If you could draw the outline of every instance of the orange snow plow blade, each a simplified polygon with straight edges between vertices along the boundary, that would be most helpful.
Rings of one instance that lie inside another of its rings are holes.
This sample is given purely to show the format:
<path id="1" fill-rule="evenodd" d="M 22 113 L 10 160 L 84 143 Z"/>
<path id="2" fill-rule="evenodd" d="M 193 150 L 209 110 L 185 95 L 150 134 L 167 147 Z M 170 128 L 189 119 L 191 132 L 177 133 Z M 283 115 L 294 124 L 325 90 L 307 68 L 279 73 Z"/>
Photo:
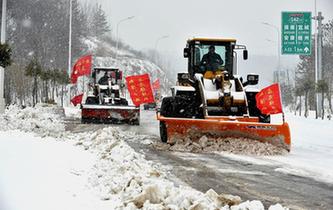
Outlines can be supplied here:
<path id="1" fill-rule="evenodd" d="M 178 139 L 182 139 L 191 136 L 199 137 L 204 135 L 208 135 L 216 137 L 229 137 L 240 138 L 242 137 L 260 141 L 264 143 L 269 143 L 276 146 L 290 151 L 291 139 L 289 125 L 285 122 L 282 124 L 274 124 L 260 123 L 256 117 L 235 117 L 231 118 L 227 117 L 210 117 L 207 119 L 174 118 L 161 116 L 158 112 L 157 119 L 166 126 L 167 143 L 174 144 Z"/>

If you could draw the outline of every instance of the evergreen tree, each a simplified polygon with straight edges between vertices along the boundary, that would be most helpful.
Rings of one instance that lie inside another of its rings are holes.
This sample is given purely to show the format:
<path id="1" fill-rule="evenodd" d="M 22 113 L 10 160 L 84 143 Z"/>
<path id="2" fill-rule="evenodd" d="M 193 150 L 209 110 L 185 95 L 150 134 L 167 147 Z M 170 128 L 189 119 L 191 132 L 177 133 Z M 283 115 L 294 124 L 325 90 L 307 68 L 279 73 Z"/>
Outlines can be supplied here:
<path id="1" fill-rule="evenodd" d="M 90 22 L 91 30 L 91 35 L 96 37 L 99 38 L 106 34 L 106 33 L 110 31 L 110 28 L 107 21 L 107 18 L 104 11 L 102 9 L 101 5 L 97 4 L 96 5 L 93 10 L 93 14 L 91 18 L 91 24 Z"/>
<path id="2" fill-rule="evenodd" d="M 41 74 L 42 70 L 42 68 L 37 58 L 33 58 L 27 66 L 25 70 L 25 75 L 33 78 L 33 88 L 32 92 L 33 102 L 33 107 L 38 101 L 38 78 Z"/>
<path id="3" fill-rule="evenodd" d="M 11 64 L 12 62 L 11 57 L 11 53 L 12 55 L 11 49 L 8 44 L 4 43 L 5 44 L 0 44 L 0 66 L 4 67 L 5 68 Z"/>

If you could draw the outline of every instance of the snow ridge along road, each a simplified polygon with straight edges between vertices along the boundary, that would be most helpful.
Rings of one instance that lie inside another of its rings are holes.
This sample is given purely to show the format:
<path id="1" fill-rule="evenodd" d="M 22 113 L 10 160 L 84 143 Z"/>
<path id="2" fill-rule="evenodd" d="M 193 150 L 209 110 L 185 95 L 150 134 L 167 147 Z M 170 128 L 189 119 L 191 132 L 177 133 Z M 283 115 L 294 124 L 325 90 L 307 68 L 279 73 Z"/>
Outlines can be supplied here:
<path id="1" fill-rule="evenodd" d="M 17 210 L 24 209 L 159 209 L 230 209 L 234 210 L 241 209 L 265 209 L 261 201 L 248 201 L 241 203 L 239 197 L 230 195 L 218 194 L 213 190 L 208 190 L 205 194 L 190 187 L 174 183 L 169 177 L 173 177 L 162 165 L 146 160 L 144 155 L 135 151 L 126 141 L 137 140 L 138 136 L 115 127 L 109 126 L 105 128 L 91 129 L 84 132 L 69 132 L 63 131 L 65 125 L 59 116 L 59 110 L 54 107 L 41 105 L 36 107 L 37 110 L 31 109 L 22 110 L 11 107 L 11 111 L 1 117 L 2 129 L 7 130 L 0 133 L 1 155 L 5 156 L 1 160 L 0 169 L 5 172 L 0 174 L 0 183 L 3 187 L 1 208 Z M 277 204 L 269 209 L 284 209 L 281 205 Z M 102 200 L 96 201 L 96 196 L 92 196 L 91 192 L 95 192 Z M 30 130 L 34 133 L 21 133 Z M 84 150 L 77 152 L 81 146 Z M 72 143 L 80 147 L 73 147 Z M 20 146 L 20 150 L 15 149 Z"/>

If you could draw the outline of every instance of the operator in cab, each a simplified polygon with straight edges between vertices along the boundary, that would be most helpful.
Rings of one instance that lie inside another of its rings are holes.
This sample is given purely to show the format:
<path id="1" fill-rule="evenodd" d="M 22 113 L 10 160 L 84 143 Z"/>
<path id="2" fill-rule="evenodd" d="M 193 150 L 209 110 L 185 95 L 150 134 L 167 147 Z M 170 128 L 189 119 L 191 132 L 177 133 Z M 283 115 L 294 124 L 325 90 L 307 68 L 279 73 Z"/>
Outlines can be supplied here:
<path id="1" fill-rule="evenodd" d="M 104 76 L 101 77 L 98 82 L 99 85 L 108 85 L 108 83 L 109 77 L 108 72 L 105 72 Z"/>
<path id="2" fill-rule="evenodd" d="M 225 63 L 219 54 L 215 52 L 215 47 L 216 46 L 212 45 L 208 47 L 210 48 L 209 49 L 208 53 L 203 56 L 201 62 L 200 61 L 201 70 L 203 71 L 203 75 L 205 79 L 212 79 L 213 82 L 216 86 L 216 90 L 220 89 L 226 85 L 222 84 L 226 82 L 223 81 L 229 76 L 224 73 L 222 65 Z"/>
<path id="3" fill-rule="evenodd" d="M 208 71 L 213 71 L 213 72 L 217 71 L 224 62 L 221 57 L 220 55 L 215 52 L 215 46 L 213 45 L 212 44 L 209 48 L 209 49 L 208 53 L 203 56 L 201 61 L 200 64 L 204 69 L 201 70 Z"/>

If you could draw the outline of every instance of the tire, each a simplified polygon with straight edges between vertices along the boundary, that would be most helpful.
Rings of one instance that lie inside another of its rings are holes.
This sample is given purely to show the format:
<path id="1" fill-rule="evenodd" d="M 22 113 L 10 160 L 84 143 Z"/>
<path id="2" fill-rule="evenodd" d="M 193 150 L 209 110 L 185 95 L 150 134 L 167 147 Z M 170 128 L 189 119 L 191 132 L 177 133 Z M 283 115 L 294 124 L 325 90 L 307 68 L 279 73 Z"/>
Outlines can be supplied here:
<path id="1" fill-rule="evenodd" d="M 94 105 L 99 103 L 98 99 L 95 97 L 87 97 L 86 102 L 86 104 Z"/>
<path id="2" fill-rule="evenodd" d="M 249 110 L 250 116 L 254 116 L 259 118 L 259 122 L 264 123 L 270 123 L 270 115 L 266 115 L 261 113 L 261 112 L 257 107 L 256 103 L 256 99 L 255 98 L 258 93 L 259 92 L 247 92 L 246 95 L 248 100 Z"/>
<path id="3" fill-rule="evenodd" d="M 127 106 L 128 106 L 128 101 L 126 99 L 122 98 L 121 100 L 121 104 Z"/>
<path id="4" fill-rule="evenodd" d="M 160 121 L 160 127 L 159 125 L 160 129 L 160 136 L 161 140 L 163 143 L 167 143 L 167 137 L 168 139 L 167 134 L 167 129 L 165 123 L 165 122 Z"/>
<path id="5" fill-rule="evenodd" d="M 139 126 L 140 125 L 140 121 L 141 120 L 137 119 L 135 120 L 130 123 L 131 125 L 135 125 Z"/>
<path id="6" fill-rule="evenodd" d="M 87 124 L 88 123 L 88 119 L 81 117 L 81 124 Z"/>
<path id="7" fill-rule="evenodd" d="M 161 115 L 167 117 L 172 117 L 173 115 L 173 106 L 174 102 L 173 97 L 167 97 L 163 98 L 160 111 Z"/>
<path id="8" fill-rule="evenodd" d="M 192 100 L 182 97 L 177 96 L 175 97 L 164 97 L 161 106 L 161 110 L 160 112 L 162 116 L 169 117 L 187 118 L 191 118 L 196 117 L 196 110 L 200 107 L 196 107 Z"/>
<path id="9" fill-rule="evenodd" d="M 270 115 L 259 114 L 258 118 L 259 116 L 259 122 L 266 123 L 270 123 L 271 122 L 270 117 Z"/>

